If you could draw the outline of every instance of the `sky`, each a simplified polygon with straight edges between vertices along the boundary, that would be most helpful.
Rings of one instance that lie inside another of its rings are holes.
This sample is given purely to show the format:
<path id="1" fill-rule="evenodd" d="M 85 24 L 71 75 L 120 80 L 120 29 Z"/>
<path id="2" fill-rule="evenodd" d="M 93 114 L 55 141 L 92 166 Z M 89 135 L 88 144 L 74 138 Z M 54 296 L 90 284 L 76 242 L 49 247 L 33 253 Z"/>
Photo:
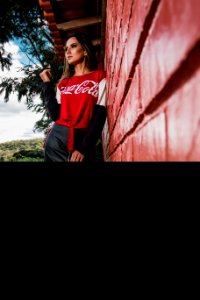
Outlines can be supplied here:
<path id="1" fill-rule="evenodd" d="M 27 109 L 25 102 L 25 98 L 22 98 L 21 102 L 18 102 L 16 93 L 12 93 L 10 96 L 10 99 L 6 104 L 4 98 L 4 94 L 0 94 L 0 143 L 16 140 L 22 140 L 38 138 L 44 138 L 44 134 L 37 132 L 33 133 L 34 124 L 42 117 L 42 113 L 37 113 Z M 0 82 L 3 77 L 22 77 L 24 76 L 23 72 L 18 70 L 23 66 L 24 56 L 20 52 L 19 46 L 15 42 L 10 42 L 5 44 L 5 50 L 13 54 L 13 64 L 9 71 L 4 69 L 4 73 L 0 68 Z M 37 103 L 41 103 L 39 97 L 35 97 L 34 102 Z"/>

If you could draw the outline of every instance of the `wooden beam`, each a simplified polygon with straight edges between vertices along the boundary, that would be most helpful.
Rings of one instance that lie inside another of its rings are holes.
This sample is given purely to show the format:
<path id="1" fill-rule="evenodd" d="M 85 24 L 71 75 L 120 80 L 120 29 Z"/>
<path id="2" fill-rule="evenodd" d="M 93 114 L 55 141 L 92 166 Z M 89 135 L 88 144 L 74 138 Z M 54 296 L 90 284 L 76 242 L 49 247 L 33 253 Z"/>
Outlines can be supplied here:
<path id="1" fill-rule="evenodd" d="M 96 24 L 101 23 L 101 17 L 99 16 L 94 16 L 96 17 L 91 17 L 78 19 L 70 21 L 63 23 L 57 24 L 57 28 L 60 30 L 69 30 L 78 28 L 92 25 Z"/>

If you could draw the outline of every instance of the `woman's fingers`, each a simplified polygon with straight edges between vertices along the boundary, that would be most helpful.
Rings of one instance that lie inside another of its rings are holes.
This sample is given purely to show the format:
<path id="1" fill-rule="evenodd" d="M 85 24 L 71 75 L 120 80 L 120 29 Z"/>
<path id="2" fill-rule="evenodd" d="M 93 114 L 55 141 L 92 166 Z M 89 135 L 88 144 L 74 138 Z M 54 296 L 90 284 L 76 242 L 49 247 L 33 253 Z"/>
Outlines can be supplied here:
<path id="1" fill-rule="evenodd" d="M 72 154 L 70 161 L 75 162 L 79 162 L 83 161 L 84 157 L 84 155 L 78 151 L 74 151 Z"/>
<path id="2" fill-rule="evenodd" d="M 40 77 L 43 81 L 44 82 L 49 82 L 51 77 L 52 77 L 51 72 L 51 70 L 50 69 L 46 69 L 42 71 L 39 75 Z"/>

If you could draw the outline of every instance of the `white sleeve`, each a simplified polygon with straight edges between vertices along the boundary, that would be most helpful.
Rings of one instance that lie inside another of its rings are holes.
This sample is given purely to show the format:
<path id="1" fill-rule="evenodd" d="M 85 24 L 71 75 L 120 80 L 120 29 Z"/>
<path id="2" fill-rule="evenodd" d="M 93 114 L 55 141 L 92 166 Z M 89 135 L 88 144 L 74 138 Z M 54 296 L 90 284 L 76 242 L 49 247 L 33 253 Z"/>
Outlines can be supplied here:
<path id="1" fill-rule="evenodd" d="M 56 98 L 59 105 L 61 102 L 61 93 L 59 89 L 58 88 L 57 86 L 56 91 Z"/>
<path id="2" fill-rule="evenodd" d="M 99 84 L 99 92 L 98 99 L 96 104 L 99 105 L 107 107 L 106 106 L 107 99 L 106 88 L 106 80 L 105 78 L 101 80 Z"/>

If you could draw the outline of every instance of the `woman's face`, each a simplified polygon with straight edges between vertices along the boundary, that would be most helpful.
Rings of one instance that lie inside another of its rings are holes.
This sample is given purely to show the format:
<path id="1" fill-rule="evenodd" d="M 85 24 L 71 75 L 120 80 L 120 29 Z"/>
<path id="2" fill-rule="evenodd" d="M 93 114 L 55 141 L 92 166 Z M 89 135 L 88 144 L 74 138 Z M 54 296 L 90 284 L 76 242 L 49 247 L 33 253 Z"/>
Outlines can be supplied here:
<path id="1" fill-rule="evenodd" d="M 69 65 L 70 64 L 75 65 L 84 61 L 84 57 L 87 53 L 86 52 L 82 47 L 82 46 L 78 41 L 76 37 L 72 37 L 68 39 L 65 46 L 65 57 Z"/>

